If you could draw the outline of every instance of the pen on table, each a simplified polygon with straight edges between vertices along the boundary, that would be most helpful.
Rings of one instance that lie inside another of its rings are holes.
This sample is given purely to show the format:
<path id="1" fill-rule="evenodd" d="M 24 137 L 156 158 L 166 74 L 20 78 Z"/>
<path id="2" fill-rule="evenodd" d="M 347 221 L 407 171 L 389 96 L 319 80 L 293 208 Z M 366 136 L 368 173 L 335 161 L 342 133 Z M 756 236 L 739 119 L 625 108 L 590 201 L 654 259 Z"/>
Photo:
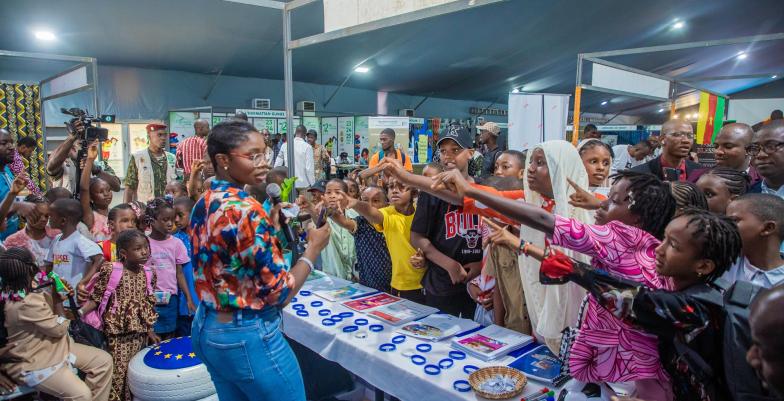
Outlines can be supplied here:
<path id="1" fill-rule="evenodd" d="M 544 394 L 545 395 L 550 391 L 547 387 L 541 388 L 543 389 L 538 390 L 533 393 L 526 396 L 520 399 L 522 400 L 519 401 L 531 401 L 539 397 Z"/>
<path id="2" fill-rule="evenodd" d="M 553 398 L 554 396 L 554 392 L 549 390 L 547 391 L 549 392 L 537 394 L 536 396 L 528 398 L 523 399 L 523 401 L 543 401 L 549 398 Z"/>

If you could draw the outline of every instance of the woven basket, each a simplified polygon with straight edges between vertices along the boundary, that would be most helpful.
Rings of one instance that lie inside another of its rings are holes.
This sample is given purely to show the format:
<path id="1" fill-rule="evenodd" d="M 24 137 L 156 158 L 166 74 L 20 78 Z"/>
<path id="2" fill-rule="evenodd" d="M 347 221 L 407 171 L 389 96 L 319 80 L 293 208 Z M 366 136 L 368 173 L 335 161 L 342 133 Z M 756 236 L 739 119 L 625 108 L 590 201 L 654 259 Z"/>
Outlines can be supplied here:
<path id="1" fill-rule="evenodd" d="M 514 397 L 522 392 L 527 382 L 526 376 L 520 371 L 516 369 L 504 366 L 494 366 L 482 368 L 470 374 L 468 380 L 472 388 L 476 394 L 487 399 L 498 400 L 508 399 Z M 492 394 L 484 392 L 479 389 L 480 384 L 496 375 L 503 375 L 517 378 L 517 384 L 514 389 L 508 392 L 499 394 Z"/>

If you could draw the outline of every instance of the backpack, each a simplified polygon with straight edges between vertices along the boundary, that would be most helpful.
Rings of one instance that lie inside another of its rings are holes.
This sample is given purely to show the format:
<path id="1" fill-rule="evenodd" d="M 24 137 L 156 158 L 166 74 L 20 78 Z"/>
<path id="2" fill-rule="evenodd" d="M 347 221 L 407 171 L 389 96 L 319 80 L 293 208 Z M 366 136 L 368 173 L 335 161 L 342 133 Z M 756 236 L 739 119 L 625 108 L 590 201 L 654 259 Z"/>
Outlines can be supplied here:
<path id="1" fill-rule="evenodd" d="M 723 360 L 726 384 L 733 401 L 772 401 L 777 399 L 765 391 L 755 371 L 747 362 L 745 356 L 752 343 L 749 322 L 750 305 L 761 287 L 746 281 L 739 281 L 732 283 L 723 279 L 718 279 L 712 284 L 724 293 L 722 297 L 716 292 L 695 294 L 694 297 L 720 307 L 723 315 L 722 339 L 723 347 Z M 712 370 L 702 358 L 694 351 L 686 347 L 675 347 L 679 350 L 688 355 L 688 358 L 707 371 L 712 376 Z"/>
<path id="2" fill-rule="evenodd" d="M 100 303 L 96 309 L 86 314 L 82 317 L 82 321 L 99 330 L 103 330 L 103 316 L 105 312 L 110 298 L 119 284 L 123 274 L 124 268 L 122 262 L 114 262 L 112 265 L 112 271 L 108 282 Z M 147 294 L 152 296 L 153 292 L 151 284 L 152 271 L 149 267 L 145 266 L 143 268 L 146 278 Z M 87 284 L 86 289 L 90 292 L 94 288 L 98 278 L 98 274 L 95 274 Z M 116 301 L 112 306 L 111 312 L 115 313 L 117 306 Z"/>

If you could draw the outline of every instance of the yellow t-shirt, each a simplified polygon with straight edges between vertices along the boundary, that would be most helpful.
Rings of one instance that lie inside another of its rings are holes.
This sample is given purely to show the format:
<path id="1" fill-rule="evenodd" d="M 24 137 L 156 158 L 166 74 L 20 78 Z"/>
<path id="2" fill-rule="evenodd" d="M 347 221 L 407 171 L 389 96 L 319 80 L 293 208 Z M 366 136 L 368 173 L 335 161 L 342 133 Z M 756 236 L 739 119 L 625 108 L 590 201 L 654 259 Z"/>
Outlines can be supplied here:
<path id="1" fill-rule="evenodd" d="M 391 287 L 401 291 L 414 290 L 422 288 L 421 281 L 426 269 L 416 269 L 411 266 L 409 260 L 416 252 L 410 243 L 411 228 L 414 216 L 414 213 L 407 216 L 397 211 L 394 206 L 388 206 L 379 210 L 384 215 L 383 227 L 378 225 L 373 226 L 380 232 L 383 232 L 389 252 L 392 264 L 392 274 Z"/>

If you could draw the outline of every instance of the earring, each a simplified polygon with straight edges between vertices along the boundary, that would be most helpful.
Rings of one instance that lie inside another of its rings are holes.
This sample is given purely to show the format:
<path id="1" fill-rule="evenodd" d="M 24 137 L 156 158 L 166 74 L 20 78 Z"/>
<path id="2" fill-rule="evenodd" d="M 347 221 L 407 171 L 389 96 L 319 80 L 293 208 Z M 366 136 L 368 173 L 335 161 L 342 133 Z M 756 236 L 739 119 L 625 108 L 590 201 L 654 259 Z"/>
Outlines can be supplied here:
<path id="1" fill-rule="evenodd" d="M 228 167 L 226 166 L 224 166 L 224 170 L 228 170 Z"/>
<path id="2" fill-rule="evenodd" d="M 697 275 L 698 277 L 702 277 L 703 276 L 702 272 L 698 272 Z"/>

